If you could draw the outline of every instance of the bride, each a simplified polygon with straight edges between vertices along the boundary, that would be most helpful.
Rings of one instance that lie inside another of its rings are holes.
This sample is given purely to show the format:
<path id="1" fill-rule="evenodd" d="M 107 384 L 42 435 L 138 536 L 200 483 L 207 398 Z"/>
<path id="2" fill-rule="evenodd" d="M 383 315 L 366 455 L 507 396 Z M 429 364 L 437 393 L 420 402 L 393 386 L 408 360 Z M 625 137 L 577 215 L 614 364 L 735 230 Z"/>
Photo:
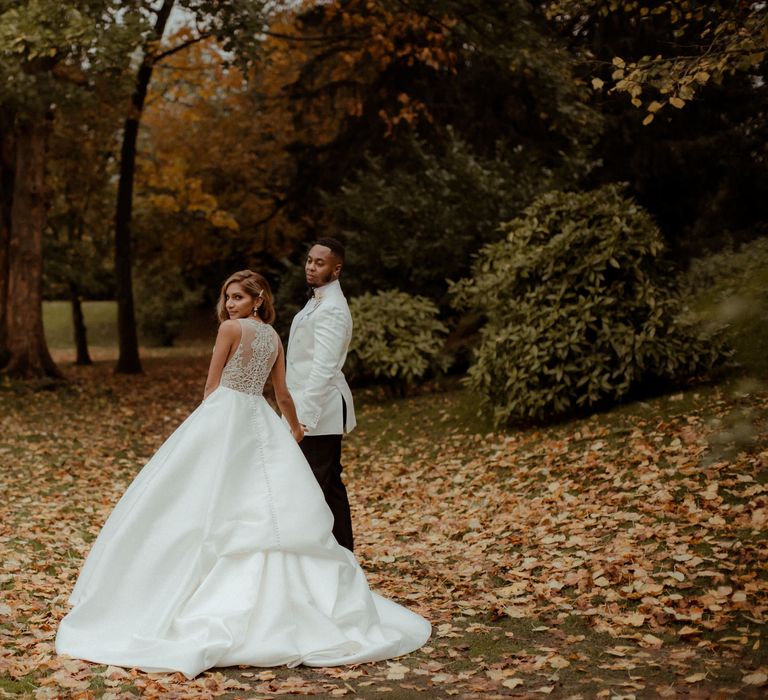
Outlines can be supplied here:
<path id="1" fill-rule="evenodd" d="M 233 274 L 222 287 L 217 309 L 221 323 L 211 359 L 203 402 L 164 443 L 130 485 L 105 524 L 88 555 L 69 601 L 74 606 L 60 624 L 56 639 L 56 652 L 91 661 L 152 671 L 178 671 L 191 678 L 208 668 L 237 665 L 264 666 L 287 665 L 328 666 L 382 660 L 411 652 L 424 644 L 432 632 L 429 623 L 418 615 L 370 591 L 364 574 L 353 554 L 332 537 L 333 518 L 320 489 L 297 443 L 304 435 L 285 382 L 283 344 L 270 324 L 275 316 L 270 288 L 263 276 L 248 270 Z M 290 432 L 261 394 L 268 376 L 272 381 L 278 406 L 290 426 Z"/>

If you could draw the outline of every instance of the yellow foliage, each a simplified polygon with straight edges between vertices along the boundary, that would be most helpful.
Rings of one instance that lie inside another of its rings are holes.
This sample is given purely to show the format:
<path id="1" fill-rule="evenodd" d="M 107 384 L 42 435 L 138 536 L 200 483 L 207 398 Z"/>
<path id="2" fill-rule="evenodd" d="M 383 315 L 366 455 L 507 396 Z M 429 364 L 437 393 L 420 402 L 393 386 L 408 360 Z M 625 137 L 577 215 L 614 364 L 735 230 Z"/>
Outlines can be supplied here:
<path id="1" fill-rule="evenodd" d="M 660 18 L 657 22 L 667 21 L 671 41 L 669 53 L 643 57 L 630 62 L 619 56 L 613 57 L 610 67 L 603 68 L 613 83 L 609 91 L 626 92 L 635 105 L 641 89 L 671 96 L 669 103 L 680 109 L 695 98 L 697 90 L 710 82 L 720 83 L 725 77 L 738 71 L 752 72 L 763 63 L 768 39 L 768 31 L 764 3 L 697 3 L 695 7 L 687 0 L 660 0 L 656 3 L 628 2 L 620 3 L 615 0 L 587 3 L 582 0 L 551 0 L 545 8 L 546 17 L 556 22 L 584 12 L 586 6 L 599 16 L 605 17 L 620 11 L 637 18 L 638 22 L 648 21 L 652 15 Z M 648 106 L 649 116 L 659 109 L 660 101 L 654 100 Z M 595 89 L 603 88 L 603 78 L 593 76 L 592 83 Z M 650 124 L 652 119 L 647 116 L 644 123 Z"/>
<path id="2" fill-rule="evenodd" d="M 212 39 L 163 60 L 153 81 L 144 124 L 152 146 L 152 160 L 142 156 L 139 163 L 139 189 L 157 211 L 178 216 L 180 222 L 174 231 L 164 232 L 164 241 L 191 256 L 215 256 L 223 236 L 248 231 L 242 238 L 243 255 L 265 252 L 279 258 L 295 249 L 296 241 L 303 239 L 308 223 L 286 216 L 283 203 L 296 174 L 295 144 L 318 151 L 337 140 L 350 119 L 364 118 L 372 87 L 393 63 L 417 65 L 436 71 L 454 72 L 456 59 L 450 47 L 452 21 L 437 21 L 403 8 L 394 9 L 382 0 L 336 0 L 320 6 L 309 1 L 273 17 L 263 45 L 263 53 L 247 77 L 223 63 L 221 51 Z M 432 120 L 427 105 L 402 91 L 380 113 L 382 133 L 390 134 L 397 125 Z M 311 7 L 315 17 L 306 23 L 300 18 L 303 10 Z M 194 215 L 194 227 L 185 224 L 184 214 Z M 220 126 L 224 115 L 226 128 Z"/>

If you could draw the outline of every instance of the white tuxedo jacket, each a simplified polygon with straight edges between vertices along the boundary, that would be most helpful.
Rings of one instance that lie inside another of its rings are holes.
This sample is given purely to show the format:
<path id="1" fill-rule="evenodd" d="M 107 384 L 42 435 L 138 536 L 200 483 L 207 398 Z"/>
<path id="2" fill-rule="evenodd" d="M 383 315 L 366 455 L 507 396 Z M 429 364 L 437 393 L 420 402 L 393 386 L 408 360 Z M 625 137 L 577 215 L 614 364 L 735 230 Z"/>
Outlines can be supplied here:
<path id="1" fill-rule="evenodd" d="M 351 431 L 356 424 L 352 395 L 342 371 L 352 334 L 352 318 L 339 282 L 335 281 L 315 290 L 315 295 L 293 319 L 286 356 L 286 383 L 295 404 L 299 421 L 306 426 L 308 435 L 342 434 Z M 346 405 L 346 425 L 343 424 L 343 400 Z"/>

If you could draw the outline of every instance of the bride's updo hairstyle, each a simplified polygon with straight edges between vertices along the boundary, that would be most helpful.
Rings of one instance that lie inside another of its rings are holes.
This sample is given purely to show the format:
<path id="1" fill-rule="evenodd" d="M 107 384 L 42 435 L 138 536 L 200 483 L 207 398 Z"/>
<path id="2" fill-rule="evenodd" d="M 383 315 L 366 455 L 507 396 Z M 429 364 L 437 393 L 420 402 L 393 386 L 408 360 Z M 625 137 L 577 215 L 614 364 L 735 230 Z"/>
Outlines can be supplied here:
<path id="1" fill-rule="evenodd" d="M 257 316 L 266 323 L 271 324 L 275 321 L 275 315 L 273 296 L 268 281 L 260 274 L 247 269 L 231 274 L 223 284 L 216 307 L 217 317 L 221 323 L 230 317 L 226 310 L 226 291 L 230 284 L 239 283 L 244 290 L 255 299 L 261 299 L 262 303 L 258 306 Z"/>

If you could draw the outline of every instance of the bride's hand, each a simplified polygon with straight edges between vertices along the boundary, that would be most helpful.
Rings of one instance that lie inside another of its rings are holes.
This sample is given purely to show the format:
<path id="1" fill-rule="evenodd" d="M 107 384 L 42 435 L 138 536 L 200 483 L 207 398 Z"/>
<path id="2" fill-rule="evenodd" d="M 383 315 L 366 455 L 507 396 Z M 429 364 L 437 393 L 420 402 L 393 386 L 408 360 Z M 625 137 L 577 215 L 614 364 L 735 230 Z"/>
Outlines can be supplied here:
<path id="1" fill-rule="evenodd" d="M 295 429 L 291 429 L 292 434 L 297 443 L 301 442 L 304 436 L 305 431 L 303 425 L 299 424 Z"/>

